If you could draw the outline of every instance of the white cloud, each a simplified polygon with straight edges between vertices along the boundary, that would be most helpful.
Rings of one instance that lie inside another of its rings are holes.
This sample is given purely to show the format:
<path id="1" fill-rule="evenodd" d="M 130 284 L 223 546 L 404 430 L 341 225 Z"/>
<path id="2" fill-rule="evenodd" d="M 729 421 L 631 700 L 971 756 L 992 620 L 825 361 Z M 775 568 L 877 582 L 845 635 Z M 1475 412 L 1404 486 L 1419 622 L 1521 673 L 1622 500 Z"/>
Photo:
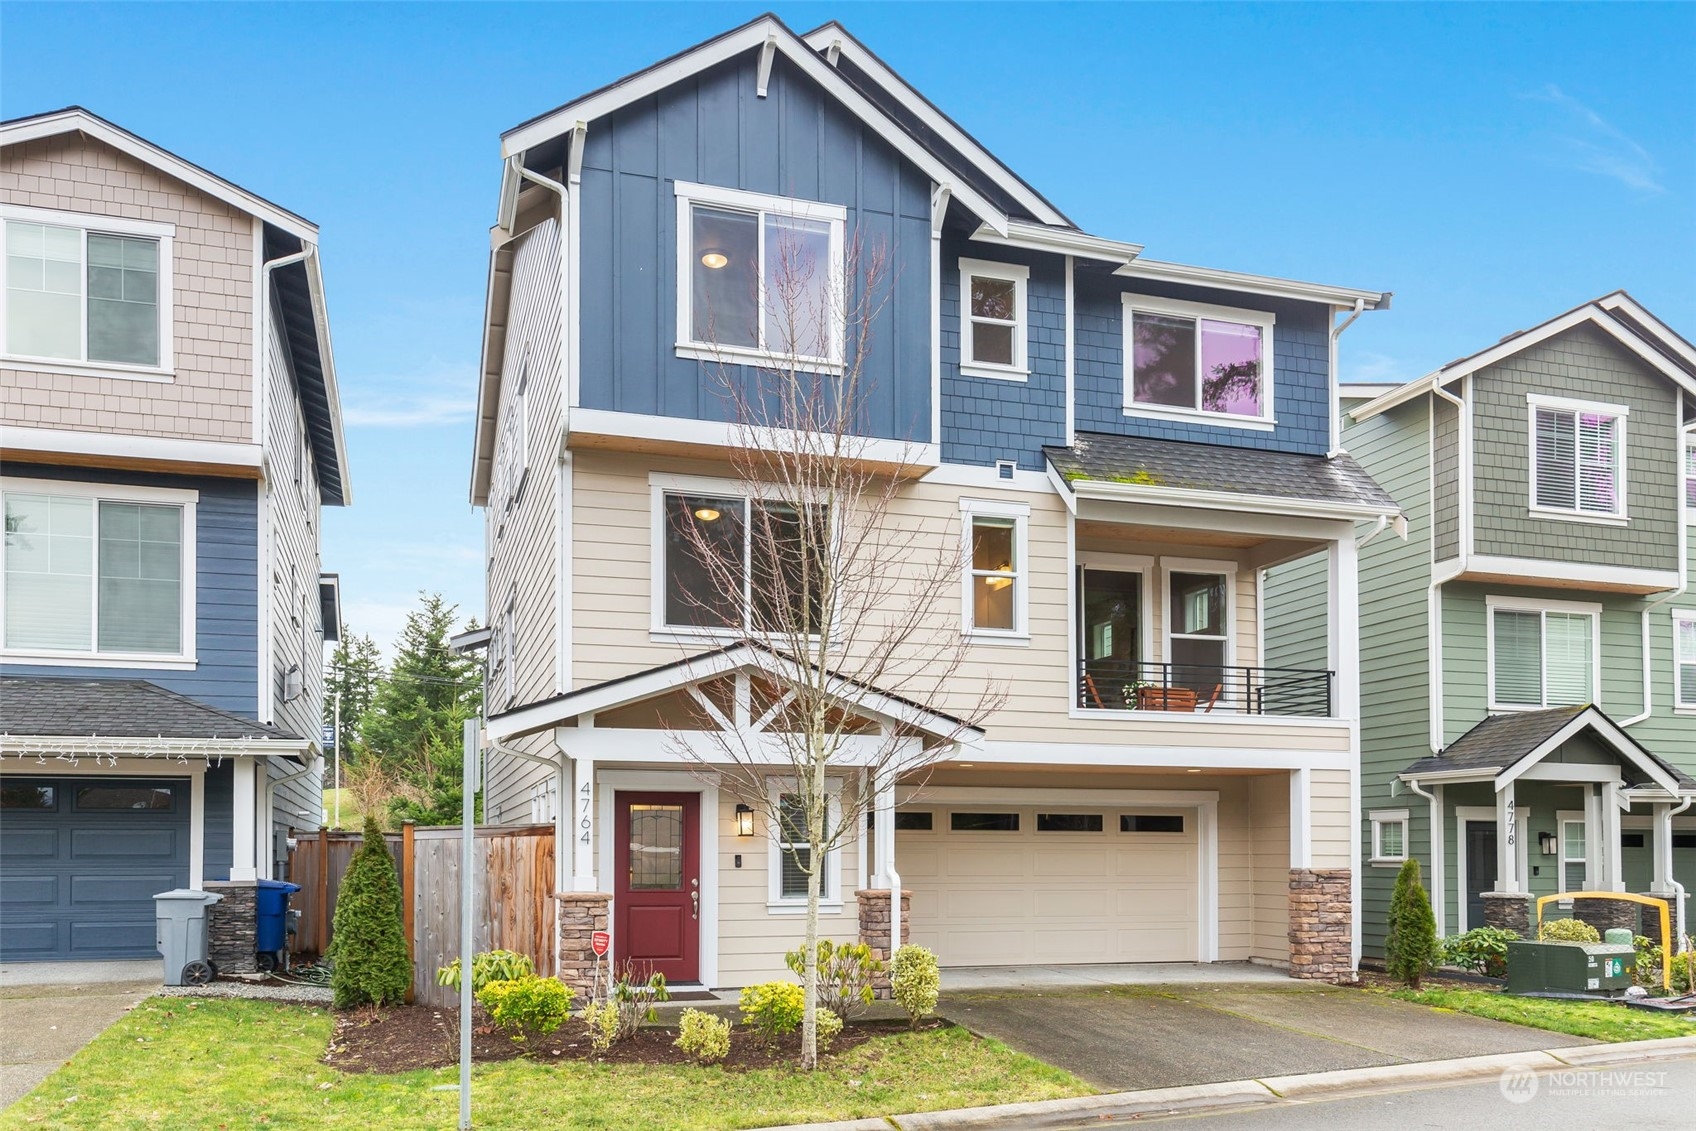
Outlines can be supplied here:
<path id="1" fill-rule="evenodd" d="M 1614 179 L 1639 192 L 1664 193 L 1658 162 L 1647 149 L 1588 106 L 1551 83 L 1540 91 L 1524 96 L 1530 100 L 1551 105 L 1561 112 L 1564 127 L 1550 140 L 1552 144 L 1545 157 L 1569 168 Z"/>

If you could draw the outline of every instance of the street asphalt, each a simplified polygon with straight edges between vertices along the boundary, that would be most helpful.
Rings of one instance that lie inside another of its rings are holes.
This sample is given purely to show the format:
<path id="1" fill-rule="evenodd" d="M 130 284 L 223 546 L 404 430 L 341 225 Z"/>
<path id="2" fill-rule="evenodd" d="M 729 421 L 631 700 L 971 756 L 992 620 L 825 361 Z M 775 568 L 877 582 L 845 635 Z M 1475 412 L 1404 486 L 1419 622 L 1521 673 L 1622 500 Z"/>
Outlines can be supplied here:
<path id="1" fill-rule="evenodd" d="M 1285 983 L 1278 986 L 1144 986 L 1010 993 L 953 993 L 944 995 L 940 1012 L 965 1027 L 1069 1071 L 1104 1091 L 1142 1090 L 1591 1044 L 1589 1040 L 1419 1006 L 1355 989 Z"/>

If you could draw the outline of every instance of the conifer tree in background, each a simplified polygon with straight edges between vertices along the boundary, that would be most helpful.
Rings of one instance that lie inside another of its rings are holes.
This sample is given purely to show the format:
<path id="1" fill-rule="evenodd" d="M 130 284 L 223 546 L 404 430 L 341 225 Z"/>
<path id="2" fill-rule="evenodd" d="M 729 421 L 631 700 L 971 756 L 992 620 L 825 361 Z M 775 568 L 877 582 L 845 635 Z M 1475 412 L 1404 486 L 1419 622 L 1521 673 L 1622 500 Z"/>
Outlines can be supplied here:
<path id="1" fill-rule="evenodd" d="M 1421 878 L 1421 867 L 1418 860 L 1410 858 L 1402 865 L 1396 880 L 1389 909 L 1389 919 L 1386 943 L 1386 969 L 1390 976 L 1417 990 L 1425 973 L 1435 967 L 1440 953 L 1433 911 Z"/>
<path id="2" fill-rule="evenodd" d="M 340 709 L 343 728 L 352 737 L 356 723 L 372 707 L 382 675 L 381 653 L 375 641 L 368 635 L 354 634 L 344 623 L 332 655 L 326 681 L 323 721 L 326 725 L 334 725 L 337 694 L 341 697 Z"/>
<path id="3" fill-rule="evenodd" d="M 412 982 L 412 967 L 403 930 L 402 894 L 392 856 L 375 819 L 367 816 L 363 840 L 343 878 L 333 914 L 333 939 L 328 955 L 333 965 L 331 982 L 335 1008 L 345 1009 L 363 1005 L 387 1006 L 401 1002 Z"/>

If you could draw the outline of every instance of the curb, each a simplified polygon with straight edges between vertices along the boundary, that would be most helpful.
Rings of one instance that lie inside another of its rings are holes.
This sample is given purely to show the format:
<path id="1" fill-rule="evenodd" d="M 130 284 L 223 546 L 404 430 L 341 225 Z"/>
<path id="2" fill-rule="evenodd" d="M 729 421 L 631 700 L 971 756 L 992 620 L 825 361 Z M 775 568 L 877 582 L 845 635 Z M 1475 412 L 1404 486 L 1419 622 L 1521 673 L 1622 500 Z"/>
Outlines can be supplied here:
<path id="1" fill-rule="evenodd" d="M 1019 1128 L 1062 1128 L 1088 1121 L 1311 1101 L 1348 1095 L 1486 1079 L 1513 1069 L 1541 1072 L 1630 1061 L 1676 1059 L 1696 1055 L 1696 1036 L 1596 1045 L 1567 1046 L 1543 1050 L 1205 1084 L 1172 1088 L 1104 1094 L 1077 1098 L 909 1114 L 826 1123 L 787 1125 L 766 1131 L 1009 1131 Z"/>

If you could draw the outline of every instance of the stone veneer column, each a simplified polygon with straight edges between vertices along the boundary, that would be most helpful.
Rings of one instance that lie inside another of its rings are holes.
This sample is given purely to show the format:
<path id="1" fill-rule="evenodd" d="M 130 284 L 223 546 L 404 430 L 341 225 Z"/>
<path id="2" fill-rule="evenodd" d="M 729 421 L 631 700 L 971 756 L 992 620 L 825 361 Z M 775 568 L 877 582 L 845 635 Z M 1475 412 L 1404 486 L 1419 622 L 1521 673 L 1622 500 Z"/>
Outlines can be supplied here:
<path id="1" fill-rule="evenodd" d="M 1639 905 L 1625 900 L 1576 899 L 1572 901 L 1574 917 L 1595 927 L 1599 934 L 1604 934 L 1608 929 L 1623 928 L 1631 930 L 1634 936 L 1639 934 Z M 1658 935 L 1658 909 L 1645 909 L 1656 913 L 1655 931 Z"/>
<path id="2" fill-rule="evenodd" d="M 586 1004 L 594 985 L 597 960 L 592 948 L 592 934 L 597 931 L 609 931 L 611 894 L 602 892 L 569 892 L 558 896 L 559 965 L 555 975 L 575 992 L 578 1002 Z M 601 960 L 604 987 L 611 968 L 611 953 Z"/>
<path id="3" fill-rule="evenodd" d="M 874 958 L 887 964 L 892 956 L 889 951 L 891 902 L 889 889 L 867 889 L 856 891 L 855 896 L 858 913 L 859 941 L 870 946 Z M 904 945 L 910 940 L 910 909 L 911 891 L 903 890 L 901 894 L 901 940 Z M 883 974 L 874 975 L 873 986 L 876 997 L 887 1000 L 892 994 L 887 968 Z"/>
<path id="4" fill-rule="evenodd" d="M 257 884 L 253 881 L 211 881 L 203 883 L 203 890 L 222 897 L 221 901 L 208 907 L 208 958 L 219 974 L 257 973 L 256 948 L 257 918 Z"/>
<path id="5" fill-rule="evenodd" d="M 1481 896 L 1483 907 L 1484 921 L 1483 926 L 1514 931 L 1523 938 L 1529 938 L 1532 933 L 1532 897 L 1524 893 L 1484 892 Z"/>
<path id="6" fill-rule="evenodd" d="M 1349 868 L 1318 869 L 1296 868 L 1289 871 L 1289 919 L 1290 975 L 1296 978 L 1343 983 L 1355 981 L 1352 952 L 1352 874 Z"/>

